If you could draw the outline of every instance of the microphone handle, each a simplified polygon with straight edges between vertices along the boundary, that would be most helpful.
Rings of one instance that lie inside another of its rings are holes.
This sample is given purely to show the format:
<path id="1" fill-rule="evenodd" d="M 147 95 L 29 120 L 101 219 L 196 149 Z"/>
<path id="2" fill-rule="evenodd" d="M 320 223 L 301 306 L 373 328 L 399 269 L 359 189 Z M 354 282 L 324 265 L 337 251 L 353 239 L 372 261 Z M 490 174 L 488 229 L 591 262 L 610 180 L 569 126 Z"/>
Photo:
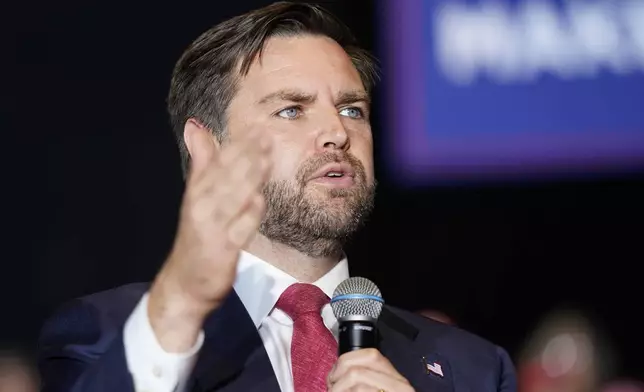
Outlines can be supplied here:
<path id="1" fill-rule="evenodd" d="M 354 320 L 350 321 L 339 321 L 339 355 L 352 351 L 367 348 L 376 348 L 376 332 L 375 323 L 371 321 L 359 320 Z"/>

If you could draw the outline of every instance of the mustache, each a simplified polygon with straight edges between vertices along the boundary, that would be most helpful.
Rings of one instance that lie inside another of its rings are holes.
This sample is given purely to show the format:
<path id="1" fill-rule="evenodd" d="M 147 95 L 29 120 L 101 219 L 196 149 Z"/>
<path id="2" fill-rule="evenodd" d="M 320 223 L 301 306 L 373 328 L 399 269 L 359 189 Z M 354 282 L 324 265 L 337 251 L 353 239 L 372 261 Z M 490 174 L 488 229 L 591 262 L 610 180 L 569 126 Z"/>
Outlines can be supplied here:
<path id="1" fill-rule="evenodd" d="M 344 163 L 350 165 L 353 170 L 354 170 L 356 178 L 364 180 L 365 176 L 365 170 L 360 160 L 350 153 L 344 152 L 325 152 L 308 159 L 301 167 L 297 176 L 298 182 L 302 184 L 324 166 L 333 163 Z"/>

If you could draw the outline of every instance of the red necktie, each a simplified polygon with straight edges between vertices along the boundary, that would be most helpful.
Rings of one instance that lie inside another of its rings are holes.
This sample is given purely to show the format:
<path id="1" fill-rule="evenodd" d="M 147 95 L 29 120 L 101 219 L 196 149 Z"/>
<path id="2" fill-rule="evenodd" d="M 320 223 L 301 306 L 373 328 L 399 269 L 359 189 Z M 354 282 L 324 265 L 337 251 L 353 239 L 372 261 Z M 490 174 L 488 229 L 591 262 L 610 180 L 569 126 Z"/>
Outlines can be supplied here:
<path id="1" fill-rule="evenodd" d="M 295 392 L 326 392 L 326 378 L 337 358 L 337 343 L 331 332 L 324 325 L 321 313 L 323 306 L 329 303 L 329 299 L 323 291 L 313 284 L 296 283 L 287 288 L 277 302 L 276 307 L 285 312 L 294 321 L 291 348 L 291 358 L 294 387 Z"/>

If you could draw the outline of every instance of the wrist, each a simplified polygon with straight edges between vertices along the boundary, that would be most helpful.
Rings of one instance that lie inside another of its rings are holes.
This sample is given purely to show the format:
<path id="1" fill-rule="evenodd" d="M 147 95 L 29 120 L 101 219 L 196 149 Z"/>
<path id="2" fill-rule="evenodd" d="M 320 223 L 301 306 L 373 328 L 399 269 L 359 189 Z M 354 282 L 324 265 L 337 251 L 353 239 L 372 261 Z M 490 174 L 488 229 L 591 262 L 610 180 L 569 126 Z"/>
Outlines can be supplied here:
<path id="1" fill-rule="evenodd" d="M 190 298 L 177 282 L 161 273 L 160 273 L 150 290 L 147 311 L 151 326 L 161 347 L 168 352 L 175 353 L 189 351 L 197 341 L 204 321 L 209 312 L 206 307 Z"/>

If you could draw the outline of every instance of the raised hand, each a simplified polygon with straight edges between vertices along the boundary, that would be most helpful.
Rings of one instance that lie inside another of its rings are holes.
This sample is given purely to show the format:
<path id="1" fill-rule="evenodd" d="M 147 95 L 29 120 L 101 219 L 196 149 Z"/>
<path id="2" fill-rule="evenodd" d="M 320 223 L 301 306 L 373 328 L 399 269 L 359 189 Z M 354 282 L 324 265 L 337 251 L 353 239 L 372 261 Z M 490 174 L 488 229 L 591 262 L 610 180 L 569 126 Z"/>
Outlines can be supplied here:
<path id="1" fill-rule="evenodd" d="M 211 311 L 219 306 L 231 289 L 235 279 L 236 267 L 240 251 L 252 238 L 257 231 L 265 210 L 262 188 L 269 175 L 271 145 L 270 140 L 262 134 L 261 130 L 249 130 L 235 139 L 228 139 L 223 147 L 219 147 L 210 131 L 191 119 L 185 126 L 185 141 L 191 156 L 191 170 L 187 179 L 175 241 L 170 255 L 157 277 L 150 291 L 148 310 L 151 324 L 162 347 L 171 352 L 183 351 L 191 347 L 195 341 L 204 319 Z"/>

